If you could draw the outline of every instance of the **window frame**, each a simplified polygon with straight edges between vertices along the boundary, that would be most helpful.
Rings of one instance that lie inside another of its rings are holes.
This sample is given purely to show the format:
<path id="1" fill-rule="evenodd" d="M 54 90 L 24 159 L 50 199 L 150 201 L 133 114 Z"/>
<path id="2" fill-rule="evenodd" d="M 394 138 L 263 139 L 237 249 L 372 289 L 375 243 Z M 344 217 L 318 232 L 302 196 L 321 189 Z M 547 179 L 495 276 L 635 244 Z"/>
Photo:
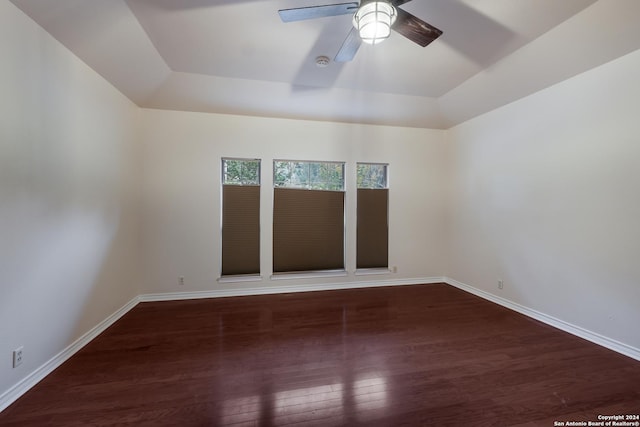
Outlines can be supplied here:
<path id="1" fill-rule="evenodd" d="M 346 161 L 338 161 L 304 160 L 279 159 L 273 159 L 272 165 L 273 183 L 272 230 L 272 279 L 304 278 L 315 277 L 347 276 L 346 266 L 347 258 L 347 241 L 346 228 L 347 208 L 346 175 Z M 332 269 L 314 269 L 306 270 L 276 271 L 275 258 L 276 257 L 274 245 L 276 240 L 275 235 L 276 231 L 275 204 L 276 192 L 279 190 L 308 191 L 320 191 L 327 192 L 342 193 L 341 235 L 342 237 L 342 268 Z M 282 162 L 297 163 L 335 165 L 340 165 L 340 177 L 341 181 L 339 189 L 331 188 L 315 188 L 309 185 L 312 181 L 307 182 L 307 185 L 280 185 L 276 175 L 277 163 L 284 163 Z"/>
<path id="2" fill-rule="evenodd" d="M 261 271 L 261 251 L 261 235 L 262 225 L 260 211 L 261 211 L 262 167 L 262 159 L 256 158 L 226 157 L 221 157 L 220 166 L 220 222 L 219 226 L 220 246 L 220 260 L 218 282 L 234 282 L 262 280 Z M 257 237 L 258 241 L 257 245 L 258 267 L 258 271 L 254 273 L 224 274 L 224 251 L 225 245 L 223 232 L 224 222 L 224 214 L 225 206 L 224 202 L 225 192 L 225 186 L 234 187 L 258 187 L 258 206 L 257 219 L 258 225 Z M 231 182 L 227 181 L 226 161 L 257 162 L 257 167 L 255 181 L 251 181 Z"/>
<path id="3" fill-rule="evenodd" d="M 381 162 L 356 162 L 356 222 L 355 226 L 356 230 L 356 249 L 355 260 L 356 268 L 355 275 L 374 274 L 385 274 L 392 271 L 389 265 L 389 232 L 390 224 L 389 181 L 389 163 Z M 386 202 L 386 241 L 387 245 L 386 249 L 387 265 L 378 267 L 358 267 L 359 255 L 358 247 L 359 245 L 359 211 L 360 207 L 358 203 L 359 199 L 358 195 L 360 190 L 385 190 L 387 195 Z M 362 186 L 358 181 L 359 169 L 361 165 L 382 166 L 384 167 L 384 187 L 365 185 L 367 186 Z"/>

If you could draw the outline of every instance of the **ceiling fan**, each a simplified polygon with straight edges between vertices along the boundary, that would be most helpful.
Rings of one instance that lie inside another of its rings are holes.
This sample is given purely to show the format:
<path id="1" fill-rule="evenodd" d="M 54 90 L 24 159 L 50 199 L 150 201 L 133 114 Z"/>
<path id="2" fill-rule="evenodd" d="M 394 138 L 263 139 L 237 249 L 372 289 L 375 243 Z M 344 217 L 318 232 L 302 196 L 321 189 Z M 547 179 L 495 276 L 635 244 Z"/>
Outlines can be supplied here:
<path id="1" fill-rule="evenodd" d="M 283 22 L 289 22 L 326 17 L 353 14 L 353 26 L 335 57 L 334 62 L 347 62 L 352 60 L 360 47 L 362 41 L 372 44 L 376 44 L 388 38 L 392 29 L 421 46 L 426 46 L 441 35 L 442 31 L 397 7 L 412 0 L 361 0 L 360 3 L 356 2 L 322 5 L 278 10 L 278 12 Z"/>

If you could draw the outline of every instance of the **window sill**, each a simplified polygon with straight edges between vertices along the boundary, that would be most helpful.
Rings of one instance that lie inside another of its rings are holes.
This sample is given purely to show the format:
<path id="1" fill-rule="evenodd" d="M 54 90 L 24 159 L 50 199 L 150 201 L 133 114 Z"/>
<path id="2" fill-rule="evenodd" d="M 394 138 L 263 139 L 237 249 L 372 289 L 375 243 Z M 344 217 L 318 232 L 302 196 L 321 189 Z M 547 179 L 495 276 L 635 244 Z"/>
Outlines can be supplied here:
<path id="1" fill-rule="evenodd" d="M 356 276 L 371 275 L 378 275 L 394 273 L 391 269 L 382 267 L 384 268 L 368 268 L 356 269 L 355 274 Z"/>
<path id="2" fill-rule="evenodd" d="M 227 276 L 221 276 L 216 280 L 220 283 L 226 283 L 247 282 L 251 282 L 262 281 L 262 275 L 229 275 Z"/>
<path id="3" fill-rule="evenodd" d="M 315 278 L 338 277 L 343 277 L 348 275 L 347 270 L 328 270 L 326 271 L 315 271 L 303 272 L 281 273 L 275 273 L 271 276 L 271 280 L 301 279 Z"/>

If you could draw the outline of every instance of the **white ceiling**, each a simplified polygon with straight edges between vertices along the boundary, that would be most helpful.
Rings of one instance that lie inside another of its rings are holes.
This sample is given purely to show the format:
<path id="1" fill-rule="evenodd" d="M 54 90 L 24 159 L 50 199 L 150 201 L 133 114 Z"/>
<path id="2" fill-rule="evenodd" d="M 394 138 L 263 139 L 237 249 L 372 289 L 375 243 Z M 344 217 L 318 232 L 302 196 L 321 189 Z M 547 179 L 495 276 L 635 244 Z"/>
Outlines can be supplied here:
<path id="1" fill-rule="evenodd" d="M 373 46 L 363 44 L 352 63 L 333 63 L 325 68 L 315 67 L 315 58 L 321 54 L 333 58 L 350 29 L 350 15 L 287 23 L 281 22 L 277 10 L 336 2 L 331 0 L 16 0 L 12 2 L 141 107 L 422 127 L 446 128 L 640 48 L 640 0 L 415 0 L 401 7 L 445 32 L 442 36 L 424 49 L 395 32 L 385 43 Z"/>

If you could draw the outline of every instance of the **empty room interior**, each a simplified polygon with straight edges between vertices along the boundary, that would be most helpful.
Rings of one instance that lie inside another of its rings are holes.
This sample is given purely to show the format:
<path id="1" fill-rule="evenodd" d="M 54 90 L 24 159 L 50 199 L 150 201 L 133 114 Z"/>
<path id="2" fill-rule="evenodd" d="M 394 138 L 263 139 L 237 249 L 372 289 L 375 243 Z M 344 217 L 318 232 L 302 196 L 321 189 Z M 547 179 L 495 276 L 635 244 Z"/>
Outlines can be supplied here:
<path id="1" fill-rule="evenodd" d="M 640 0 L 399 0 L 332 4 L 318 0 L 6 0 L 0 8 L 0 426 L 152 425 L 489 426 L 640 425 Z"/>

